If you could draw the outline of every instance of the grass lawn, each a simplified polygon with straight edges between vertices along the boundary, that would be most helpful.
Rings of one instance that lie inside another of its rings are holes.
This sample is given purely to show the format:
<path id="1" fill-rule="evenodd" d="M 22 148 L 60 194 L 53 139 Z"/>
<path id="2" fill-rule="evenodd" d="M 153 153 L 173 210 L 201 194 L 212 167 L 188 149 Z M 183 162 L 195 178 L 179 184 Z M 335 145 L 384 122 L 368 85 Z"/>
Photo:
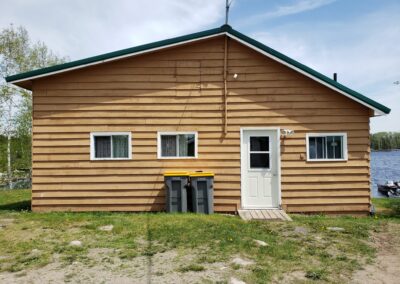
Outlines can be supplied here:
<path id="1" fill-rule="evenodd" d="M 376 209 L 377 215 L 388 217 L 400 218 L 400 198 L 373 198 L 373 203 Z"/>
<path id="2" fill-rule="evenodd" d="M 29 211 L 30 190 L 16 190 L 12 191 L 0 191 L 0 283 L 2 275 L 25 277 L 36 270 L 45 273 L 41 269 L 57 264 L 59 268 L 79 266 L 101 275 L 109 270 L 116 277 L 126 277 L 126 279 L 152 279 L 156 282 L 161 279 L 185 279 L 192 282 L 209 283 L 219 282 L 226 283 L 231 276 L 249 283 L 282 282 L 300 281 L 301 283 L 316 281 L 338 283 L 348 282 L 354 271 L 373 261 L 375 254 L 375 249 L 369 240 L 372 233 L 381 231 L 388 222 L 400 223 L 400 200 L 374 200 L 378 214 L 374 217 L 360 218 L 292 215 L 293 222 L 264 222 L 258 221 L 244 222 L 239 217 L 216 214 L 212 215 L 150 213 L 133 214 L 129 213 L 33 213 Z M 72 281 L 97 282 L 92 279 L 82 279 L 79 270 L 70 269 L 61 276 L 64 282 Z M 249 262 L 248 266 L 232 262 L 235 257 Z M 112 231 L 101 231 L 100 226 L 113 225 Z M 70 246 L 69 243 L 74 240 L 82 241 L 82 246 Z M 345 229 L 341 232 L 330 231 L 327 227 L 340 227 Z M 267 246 L 258 246 L 254 240 L 266 241 Z"/>

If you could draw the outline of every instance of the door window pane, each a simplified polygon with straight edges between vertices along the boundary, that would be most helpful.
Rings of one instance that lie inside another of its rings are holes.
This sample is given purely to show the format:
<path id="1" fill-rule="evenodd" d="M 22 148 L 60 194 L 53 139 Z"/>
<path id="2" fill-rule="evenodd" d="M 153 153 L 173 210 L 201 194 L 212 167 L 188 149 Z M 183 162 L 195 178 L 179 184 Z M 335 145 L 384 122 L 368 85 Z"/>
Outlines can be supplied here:
<path id="1" fill-rule="evenodd" d="M 109 136 L 96 136 L 94 137 L 95 151 L 95 158 L 111 158 L 111 137 Z"/>
<path id="2" fill-rule="evenodd" d="M 270 168 L 270 154 L 268 153 L 250 153 L 250 168 L 254 169 L 255 168 Z"/>
<path id="3" fill-rule="evenodd" d="M 176 139 L 176 135 L 165 135 L 161 136 L 161 153 L 163 157 L 176 157 L 177 155 Z"/>
<path id="4" fill-rule="evenodd" d="M 250 137 L 250 151 L 269 151 L 269 137 L 267 136 L 260 136 L 256 137 L 252 136 L 254 137 Z"/>
<path id="5" fill-rule="evenodd" d="M 129 143 L 128 138 L 129 140 L 129 136 L 125 135 L 113 135 L 112 138 L 113 158 L 128 158 L 129 156 L 129 147 L 128 145 Z"/>

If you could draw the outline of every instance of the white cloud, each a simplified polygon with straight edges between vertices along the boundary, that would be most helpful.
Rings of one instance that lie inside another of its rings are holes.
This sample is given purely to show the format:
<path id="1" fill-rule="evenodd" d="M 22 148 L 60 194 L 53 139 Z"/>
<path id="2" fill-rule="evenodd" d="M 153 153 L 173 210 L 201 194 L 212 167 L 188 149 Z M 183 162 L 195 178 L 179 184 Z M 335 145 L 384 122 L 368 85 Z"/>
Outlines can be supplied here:
<path id="1" fill-rule="evenodd" d="M 243 25 L 249 24 L 253 24 L 257 23 L 261 21 L 287 16 L 302 13 L 308 11 L 314 10 L 319 8 L 331 4 L 337 0 L 299 0 L 290 5 L 279 6 L 273 11 L 259 14 L 252 16 L 242 22 Z"/>
<path id="2" fill-rule="evenodd" d="M 56 1 L 50 0 L 38 0 L 34 1 L 18 0 L 11 1 L 0 1 L 0 10 L 4 12 L 0 18 L 0 28 L 12 23 L 25 26 L 34 40 L 43 40 L 52 49 L 61 55 L 66 55 L 73 59 L 78 59 L 145 43 L 194 32 L 208 28 L 223 25 L 224 8 L 225 0 L 205 0 L 201 1 L 195 0 L 161 0 L 143 1 L 121 0 L 60 0 Z"/>
<path id="3" fill-rule="evenodd" d="M 73 60 L 180 35 L 220 26 L 224 20 L 224 0 L 158 0 L 150 1 L 116 0 L 112 1 L 106 0 L 38 0 L 34 1 L 18 0 L 2 0 L 0 4 L 0 9 L 3 13 L 0 19 L 0 28 L 5 27 L 10 23 L 26 26 L 33 39 L 43 41 L 59 55 L 68 56 Z M 392 112 L 388 117 L 372 119 L 371 127 L 372 131 L 385 130 L 400 130 L 400 85 L 393 85 L 394 81 L 400 80 L 400 47 L 398 43 L 400 36 L 400 26 L 398 22 L 400 6 L 388 6 L 383 10 L 341 21 L 327 22 L 288 22 L 265 32 L 253 27 L 253 32 L 249 35 L 317 70 L 329 76 L 334 72 L 338 73 L 340 82 L 392 108 Z M 257 24 L 261 20 L 287 16 L 313 10 L 334 2 L 334 0 L 297 0 L 294 4 L 278 7 L 274 11 L 250 17 L 249 21 Z"/>
<path id="4" fill-rule="evenodd" d="M 350 22 L 326 22 L 317 24 L 292 23 L 264 32 L 254 32 L 252 36 L 262 42 L 328 76 L 332 76 L 334 72 L 338 72 L 338 78 L 341 83 L 393 109 L 389 116 L 371 119 L 371 131 L 400 131 L 400 86 L 392 83 L 400 79 L 400 46 L 398 42 L 400 35 L 400 27 L 398 23 L 398 15 L 400 11 L 400 7 L 388 7 L 384 10 L 379 11 L 356 18 Z"/>

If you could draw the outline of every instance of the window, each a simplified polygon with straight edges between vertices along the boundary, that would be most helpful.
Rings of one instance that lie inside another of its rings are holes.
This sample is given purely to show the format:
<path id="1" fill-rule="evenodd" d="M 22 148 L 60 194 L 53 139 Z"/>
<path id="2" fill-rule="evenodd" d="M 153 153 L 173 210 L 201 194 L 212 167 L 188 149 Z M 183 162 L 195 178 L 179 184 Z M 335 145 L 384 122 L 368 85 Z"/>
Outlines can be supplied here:
<path id="1" fill-rule="evenodd" d="M 91 156 L 91 160 L 96 160 L 119 159 L 131 159 L 131 132 L 113 132 L 109 133 L 101 132 L 91 133 L 91 147 L 90 151 Z"/>
<path id="2" fill-rule="evenodd" d="M 197 158 L 197 132 L 158 132 L 158 158 Z"/>
<path id="3" fill-rule="evenodd" d="M 250 147 L 249 151 L 250 159 L 250 169 L 259 169 L 261 168 L 266 169 L 264 168 L 269 169 L 270 167 L 270 149 L 269 136 L 250 136 Z"/>
<path id="4" fill-rule="evenodd" d="M 347 135 L 344 133 L 328 133 L 324 134 L 314 133 L 308 133 L 307 136 L 307 161 L 324 161 L 328 160 L 330 161 L 347 160 Z"/>

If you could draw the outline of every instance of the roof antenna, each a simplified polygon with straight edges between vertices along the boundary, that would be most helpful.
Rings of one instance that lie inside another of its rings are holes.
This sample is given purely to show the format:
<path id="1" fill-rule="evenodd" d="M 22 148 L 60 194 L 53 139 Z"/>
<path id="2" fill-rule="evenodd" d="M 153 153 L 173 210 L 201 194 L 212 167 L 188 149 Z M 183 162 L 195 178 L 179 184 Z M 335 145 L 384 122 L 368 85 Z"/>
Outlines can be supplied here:
<path id="1" fill-rule="evenodd" d="M 228 25 L 228 21 L 229 11 L 230 5 L 232 4 L 233 0 L 226 0 L 226 10 L 225 25 Z"/>

